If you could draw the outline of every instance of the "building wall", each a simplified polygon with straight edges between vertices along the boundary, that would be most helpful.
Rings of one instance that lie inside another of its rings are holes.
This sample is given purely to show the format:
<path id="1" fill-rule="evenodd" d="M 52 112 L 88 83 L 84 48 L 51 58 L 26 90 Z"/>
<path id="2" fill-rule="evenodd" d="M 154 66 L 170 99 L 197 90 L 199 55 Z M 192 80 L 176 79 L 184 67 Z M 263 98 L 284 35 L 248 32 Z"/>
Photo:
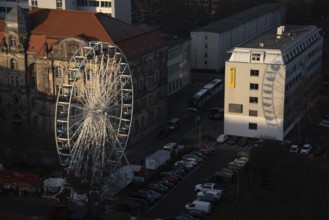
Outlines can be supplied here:
<path id="1" fill-rule="evenodd" d="M 226 52 L 233 48 L 258 36 L 266 31 L 283 23 L 284 22 L 283 9 L 270 12 L 255 19 L 252 19 L 246 22 L 242 22 L 225 31 L 216 31 L 217 29 L 221 29 L 231 24 L 218 23 L 218 27 L 209 28 L 209 30 L 196 30 L 191 32 L 190 35 L 192 40 L 191 47 L 192 54 L 191 67 L 193 69 L 200 69 L 212 71 L 218 71 L 224 68 L 226 62 L 229 58 L 230 55 Z M 204 57 L 205 53 L 207 53 L 208 57 Z M 219 26 L 223 24 L 223 27 Z"/>
<path id="2" fill-rule="evenodd" d="M 30 8 L 28 4 L 28 0 L 21 0 L 17 3 L 16 1 L 5 0 L 1 0 L 3 1 L 0 1 L 0 18 L 5 18 L 6 14 L 14 7 L 19 6 L 25 10 L 28 11 Z"/>
<path id="3" fill-rule="evenodd" d="M 168 74 L 168 95 L 174 94 L 176 92 L 180 90 L 191 83 L 190 66 L 190 40 L 186 40 L 186 41 L 176 44 L 173 46 L 168 48 L 168 60 L 167 64 Z"/>
<path id="4" fill-rule="evenodd" d="M 10 10 L 13 7 L 19 6 L 27 11 L 31 9 L 36 6 L 39 8 L 59 9 L 68 10 L 77 10 L 88 11 L 101 12 L 109 15 L 115 18 L 123 21 L 127 23 L 131 23 L 131 0 L 104 0 L 100 1 L 90 0 L 33 0 L 20 0 L 18 4 L 16 1 L 10 1 L 6 0 L 4 1 L 0 1 L 0 18 L 5 18 L 6 15 Z M 95 6 L 92 4 L 94 3 L 98 4 Z"/>
<path id="5" fill-rule="evenodd" d="M 252 43 L 246 45 L 246 47 L 235 48 L 232 53 L 230 60 L 226 62 L 225 69 L 225 105 L 224 128 L 225 134 L 232 135 L 279 140 L 283 140 L 289 132 L 293 129 L 303 116 L 307 109 L 308 103 L 314 92 L 321 77 L 321 70 L 322 50 L 323 40 L 319 33 L 319 29 L 305 26 L 294 29 L 283 37 L 277 37 L 273 34 L 272 40 L 283 46 L 276 49 L 266 47 L 267 42 L 273 47 L 271 43 L 259 37 L 265 43 L 260 43 L 259 47 L 251 48 Z M 252 58 L 255 53 L 262 54 L 260 61 L 253 61 Z M 298 36 L 294 36 L 295 31 L 303 33 Z M 257 98 L 257 103 L 250 103 L 255 98 Z M 257 128 L 253 127 L 250 123 L 257 124 Z M 258 39 L 253 41 L 257 46 Z"/>
<path id="6" fill-rule="evenodd" d="M 275 71 L 276 79 L 275 83 L 270 86 L 264 86 L 265 84 L 269 85 L 266 79 L 268 72 L 273 73 L 273 71 L 269 71 L 269 64 L 258 64 L 235 62 L 226 62 L 225 71 L 225 103 L 224 107 L 225 111 L 224 118 L 224 133 L 230 135 L 244 136 L 249 137 L 275 139 L 279 140 L 283 138 L 283 119 L 284 97 L 284 87 L 280 86 L 285 84 L 285 66 L 281 64 L 279 69 Z M 234 87 L 230 87 L 230 81 L 234 77 L 230 75 L 231 68 L 235 68 L 235 83 Z M 230 107 L 231 104 L 237 104 L 242 106 L 241 112 L 233 112 L 233 107 Z M 251 76 L 251 70 L 259 70 L 259 76 Z M 250 90 L 250 84 L 258 84 L 258 90 Z M 257 123 L 257 129 L 249 129 L 249 123 Z M 254 97 L 258 99 L 257 103 L 250 103 L 250 98 Z M 257 111 L 257 117 L 249 115 L 249 111 Z M 267 94 L 267 90 L 271 90 L 271 94 Z M 271 111 L 271 116 L 265 111 Z M 271 121 L 269 117 L 274 117 Z M 271 106 L 266 107 L 267 104 Z"/>

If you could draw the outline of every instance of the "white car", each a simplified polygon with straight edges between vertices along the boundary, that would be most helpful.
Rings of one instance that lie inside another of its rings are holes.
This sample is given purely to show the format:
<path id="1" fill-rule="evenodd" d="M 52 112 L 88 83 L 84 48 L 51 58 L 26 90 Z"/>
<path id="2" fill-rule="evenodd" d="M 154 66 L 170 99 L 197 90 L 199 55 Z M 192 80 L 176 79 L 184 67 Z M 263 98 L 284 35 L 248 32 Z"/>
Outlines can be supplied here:
<path id="1" fill-rule="evenodd" d="M 226 142 L 228 138 L 228 136 L 224 134 L 222 134 L 218 136 L 216 141 L 218 144 L 222 144 Z"/>
<path id="2" fill-rule="evenodd" d="M 291 146 L 289 150 L 291 153 L 298 153 L 300 149 L 300 146 L 296 144 L 295 144 L 291 145 Z"/>
<path id="3" fill-rule="evenodd" d="M 325 120 L 323 120 L 317 125 L 320 127 L 329 128 L 329 122 Z"/>
<path id="4" fill-rule="evenodd" d="M 304 144 L 300 151 L 300 154 L 302 154 L 306 155 L 310 153 L 312 149 L 312 146 L 309 144 Z"/>
<path id="5" fill-rule="evenodd" d="M 221 198 L 222 193 L 221 195 L 221 193 L 217 191 L 210 190 L 208 191 L 201 191 L 197 193 L 197 197 L 199 198 L 200 197 L 212 197 L 218 200 L 222 199 Z"/>
<path id="6" fill-rule="evenodd" d="M 206 183 L 202 184 L 199 184 L 195 185 L 195 190 L 196 192 L 203 191 L 210 191 L 208 190 L 216 191 L 220 193 L 222 193 L 224 190 L 225 189 L 221 186 L 217 184 L 213 183 Z"/>

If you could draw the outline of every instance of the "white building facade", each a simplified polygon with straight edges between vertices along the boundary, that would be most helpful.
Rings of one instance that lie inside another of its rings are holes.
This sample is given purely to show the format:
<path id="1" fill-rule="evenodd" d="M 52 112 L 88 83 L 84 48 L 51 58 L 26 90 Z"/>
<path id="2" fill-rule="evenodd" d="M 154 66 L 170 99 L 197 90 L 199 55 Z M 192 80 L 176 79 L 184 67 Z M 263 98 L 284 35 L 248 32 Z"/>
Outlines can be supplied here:
<path id="1" fill-rule="evenodd" d="M 101 12 L 115 18 L 130 24 L 131 22 L 131 0 L 21 0 L 18 2 L 11 0 L 2 0 L 0 3 L 0 18 L 5 18 L 6 14 L 14 7 L 19 6 L 27 11 L 36 8 L 60 9 L 63 10 L 76 10 L 97 12 Z"/>
<path id="2" fill-rule="evenodd" d="M 285 19 L 285 6 L 280 4 L 272 3 L 258 6 L 232 16 L 210 24 L 195 30 L 190 33 L 191 39 L 191 68 L 197 70 L 220 71 L 225 65 L 225 61 L 229 58 L 227 51 L 236 46 L 237 46 L 254 38 L 276 26 L 283 24 Z"/>
<path id="3" fill-rule="evenodd" d="M 233 49 L 229 60 L 225 65 L 225 100 L 224 133 L 228 135 L 232 135 L 255 138 L 262 138 L 276 140 L 283 140 L 286 136 L 295 126 L 308 108 L 304 106 L 307 94 L 304 98 L 303 92 L 307 87 L 314 90 L 321 77 L 321 67 L 323 38 L 320 34 L 320 29 L 314 26 L 281 26 L 276 29 L 269 31 L 249 42 Z"/>

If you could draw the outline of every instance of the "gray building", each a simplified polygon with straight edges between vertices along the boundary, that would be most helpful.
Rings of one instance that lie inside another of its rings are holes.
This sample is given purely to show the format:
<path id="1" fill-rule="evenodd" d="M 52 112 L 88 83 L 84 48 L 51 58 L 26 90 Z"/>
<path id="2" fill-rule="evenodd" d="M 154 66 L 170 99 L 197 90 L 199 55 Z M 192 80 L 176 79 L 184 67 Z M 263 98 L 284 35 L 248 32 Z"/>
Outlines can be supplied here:
<path id="1" fill-rule="evenodd" d="M 223 68 L 227 59 L 229 58 L 227 51 L 236 46 L 249 41 L 272 28 L 284 23 L 286 10 L 284 5 L 275 3 L 268 4 L 264 4 L 247 10 L 240 13 L 218 21 L 192 31 L 190 32 L 191 40 L 191 65 L 192 69 L 196 69 L 213 71 L 217 71 Z"/>

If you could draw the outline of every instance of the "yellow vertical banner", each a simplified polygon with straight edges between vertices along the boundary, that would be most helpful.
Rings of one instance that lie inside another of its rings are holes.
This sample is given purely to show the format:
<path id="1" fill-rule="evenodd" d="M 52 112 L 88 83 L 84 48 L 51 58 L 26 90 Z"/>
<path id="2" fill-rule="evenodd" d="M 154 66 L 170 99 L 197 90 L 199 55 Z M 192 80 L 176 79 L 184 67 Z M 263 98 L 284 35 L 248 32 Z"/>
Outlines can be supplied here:
<path id="1" fill-rule="evenodd" d="M 235 67 L 231 67 L 229 71 L 229 88 L 235 88 L 236 69 Z"/>

